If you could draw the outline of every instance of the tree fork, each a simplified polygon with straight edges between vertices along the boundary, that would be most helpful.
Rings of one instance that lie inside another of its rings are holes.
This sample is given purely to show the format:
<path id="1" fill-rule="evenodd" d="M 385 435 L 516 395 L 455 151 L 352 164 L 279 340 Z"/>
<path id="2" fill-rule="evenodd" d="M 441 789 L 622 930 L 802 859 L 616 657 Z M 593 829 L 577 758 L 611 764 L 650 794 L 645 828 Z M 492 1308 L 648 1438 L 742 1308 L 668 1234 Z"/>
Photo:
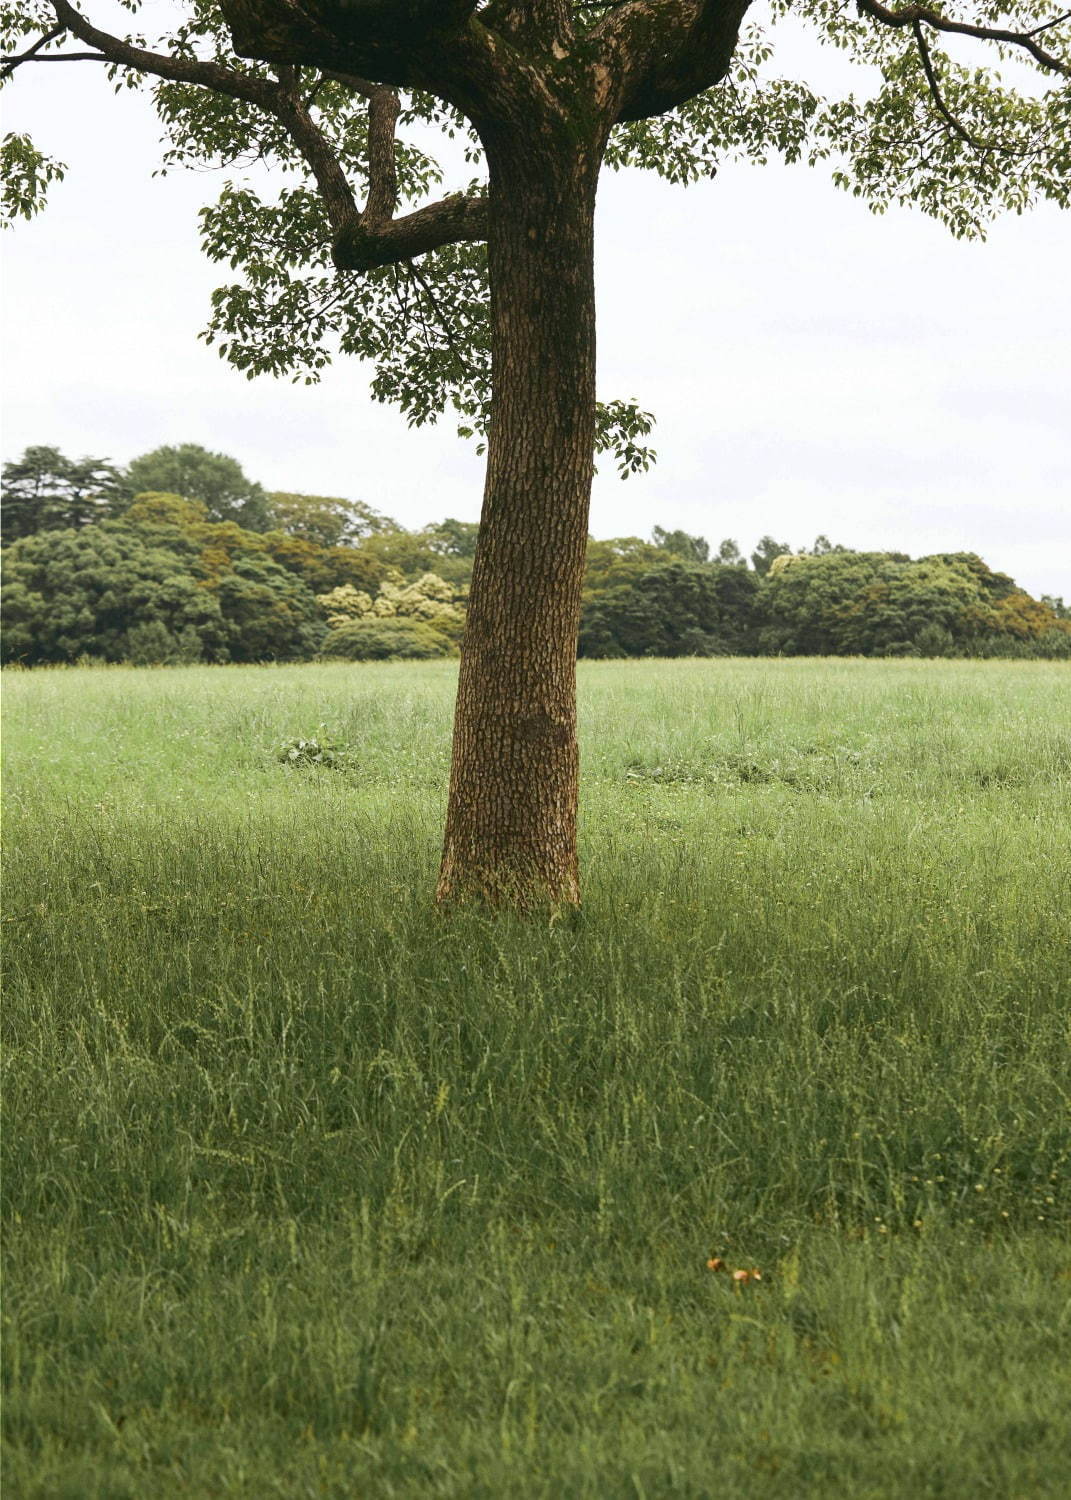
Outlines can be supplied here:
<path id="1" fill-rule="evenodd" d="M 603 142 L 532 128 L 485 142 L 490 170 L 489 261 L 494 382 L 483 512 L 471 586 L 456 708 L 447 822 L 437 898 L 441 903 L 471 899 L 517 907 L 579 904 L 576 826 L 579 761 L 576 728 L 576 656 L 593 464 L 595 399 L 594 205 Z"/>

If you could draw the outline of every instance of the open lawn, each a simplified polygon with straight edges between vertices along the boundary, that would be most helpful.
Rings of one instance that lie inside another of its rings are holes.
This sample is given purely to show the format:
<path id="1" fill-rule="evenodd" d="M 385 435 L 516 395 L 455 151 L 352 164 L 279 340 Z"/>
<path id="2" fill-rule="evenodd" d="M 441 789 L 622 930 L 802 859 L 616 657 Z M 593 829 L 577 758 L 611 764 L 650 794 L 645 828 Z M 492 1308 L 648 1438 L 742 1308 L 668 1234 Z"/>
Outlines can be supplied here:
<path id="1" fill-rule="evenodd" d="M 1071 1495 L 1071 1048 L 1071 667 L 1048 664 L 732 660 L 582 664 L 584 911 L 553 923 L 432 910 L 455 678 L 451 664 L 49 671 L 7 674 L 4 1132 L 6 1494 L 55 1500 L 194 1497 L 883 1497 L 1061 1497 Z M 336 766 L 286 767 L 276 747 L 323 724 L 347 753 Z M 762 1281 L 734 1284 L 728 1270 L 755 1267 Z"/>

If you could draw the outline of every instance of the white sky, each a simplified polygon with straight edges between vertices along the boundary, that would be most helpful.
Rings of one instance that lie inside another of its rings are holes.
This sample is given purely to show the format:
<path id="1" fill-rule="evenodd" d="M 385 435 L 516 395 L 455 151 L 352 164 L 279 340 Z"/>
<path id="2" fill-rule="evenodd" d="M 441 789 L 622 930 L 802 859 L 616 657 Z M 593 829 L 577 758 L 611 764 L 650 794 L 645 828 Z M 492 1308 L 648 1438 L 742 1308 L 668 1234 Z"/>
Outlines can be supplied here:
<path id="1" fill-rule="evenodd" d="M 904 210 L 878 218 L 830 184 L 827 171 L 729 166 L 713 181 L 682 190 L 638 174 L 604 175 L 599 208 L 600 388 L 603 397 L 635 396 L 658 416 L 656 469 L 622 484 L 607 461 L 596 481 L 591 529 L 596 536 L 648 534 L 654 524 L 737 541 L 748 551 L 766 531 L 798 547 L 822 532 L 851 547 L 910 551 L 974 550 L 1034 593 L 1071 594 L 1068 221 L 1051 208 L 997 223 L 986 243 L 956 243 L 940 225 Z M 369 371 L 344 359 L 315 387 L 242 377 L 195 337 L 206 322 L 209 292 L 228 275 L 199 252 L 195 211 L 216 194 L 215 174 L 179 174 L 153 179 L 159 129 L 146 98 L 113 95 L 94 64 L 26 67 L 3 95 L 5 130 L 25 129 L 70 167 L 42 217 L 5 235 L 2 456 L 13 459 L 34 442 L 123 462 L 160 444 L 190 441 L 232 454 L 266 487 L 360 497 L 411 527 L 448 515 L 477 519 L 483 464 L 445 421 L 437 428 L 410 432 L 399 414 L 368 397 Z"/>

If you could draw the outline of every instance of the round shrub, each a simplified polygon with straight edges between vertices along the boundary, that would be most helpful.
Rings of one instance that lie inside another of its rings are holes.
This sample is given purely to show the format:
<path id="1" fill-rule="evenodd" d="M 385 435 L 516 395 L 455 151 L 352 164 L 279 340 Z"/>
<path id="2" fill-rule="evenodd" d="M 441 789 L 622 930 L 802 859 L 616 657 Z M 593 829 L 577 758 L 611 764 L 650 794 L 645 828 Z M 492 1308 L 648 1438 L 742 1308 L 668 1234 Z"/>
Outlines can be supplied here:
<path id="1" fill-rule="evenodd" d="M 450 642 L 442 633 L 423 623 L 407 619 L 387 617 L 355 620 L 330 631 L 323 643 L 320 654 L 323 659 L 372 660 L 427 659 L 452 654 Z"/>

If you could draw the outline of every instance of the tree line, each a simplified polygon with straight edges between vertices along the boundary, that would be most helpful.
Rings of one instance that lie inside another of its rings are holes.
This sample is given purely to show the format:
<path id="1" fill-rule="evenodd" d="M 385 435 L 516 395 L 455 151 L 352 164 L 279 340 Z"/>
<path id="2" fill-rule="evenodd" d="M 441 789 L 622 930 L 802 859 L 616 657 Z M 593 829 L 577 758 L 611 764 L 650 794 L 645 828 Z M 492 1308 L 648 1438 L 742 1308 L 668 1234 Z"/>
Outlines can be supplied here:
<path id="1" fill-rule="evenodd" d="M 123 469 L 99 459 L 70 460 L 53 447 L 33 447 L 3 468 L 3 661 L 30 666 L 91 660 L 143 664 L 428 658 L 456 654 L 462 639 L 478 526 L 450 518 L 410 531 L 362 501 L 265 490 L 232 458 L 188 443 L 147 452 Z M 705 538 L 655 526 L 651 538 L 589 539 L 578 654 L 594 658 L 776 654 L 895 656 L 1010 656 L 1071 659 L 1071 610 L 1058 597 L 1033 598 L 971 553 L 942 554 L 913 560 L 905 553 L 852 551 L 820 536 L 811 547 L 795 549 L 766 535 L 748 558 L 730 538 L 713 548 Z"/>

